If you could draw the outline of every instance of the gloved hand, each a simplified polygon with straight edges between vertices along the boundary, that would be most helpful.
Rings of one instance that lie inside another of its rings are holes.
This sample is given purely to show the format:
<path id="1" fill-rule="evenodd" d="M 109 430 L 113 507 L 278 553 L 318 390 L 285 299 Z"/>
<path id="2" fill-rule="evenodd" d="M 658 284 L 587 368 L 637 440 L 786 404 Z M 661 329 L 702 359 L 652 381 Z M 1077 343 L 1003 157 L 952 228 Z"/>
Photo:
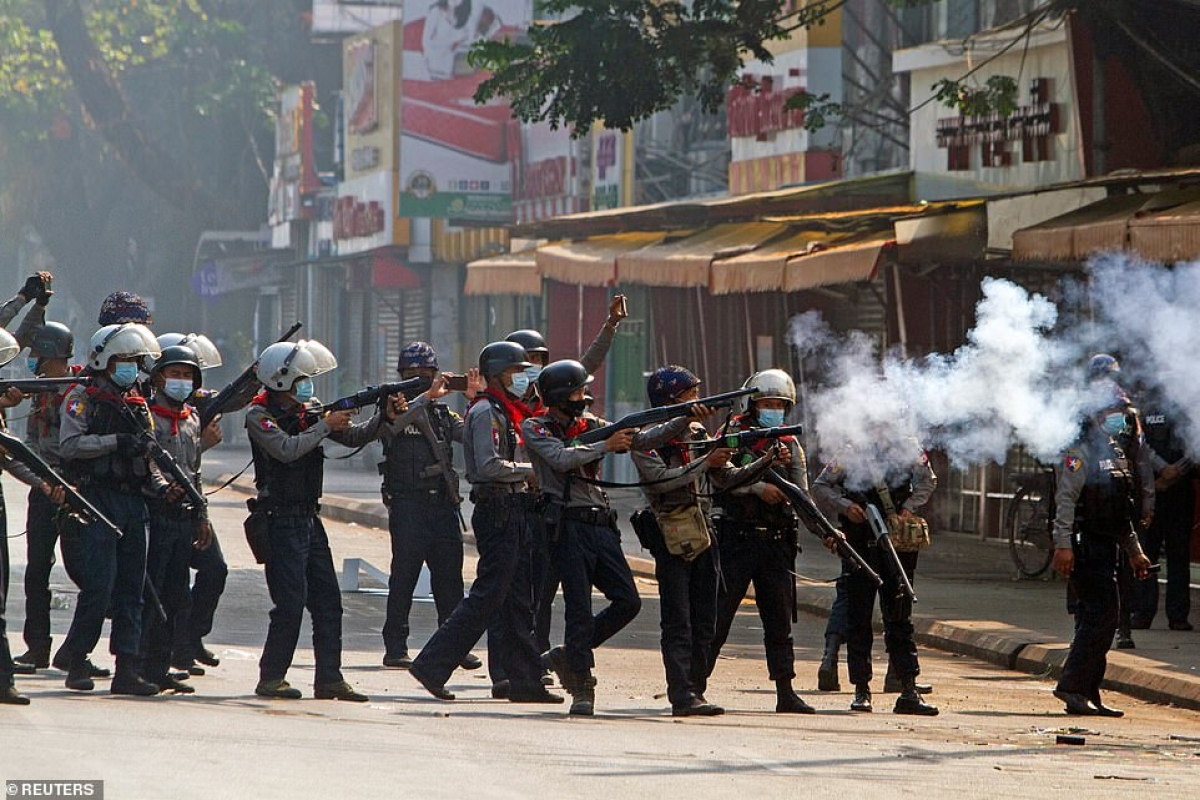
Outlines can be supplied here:
<path id="1" fill-rule="evenodd" d="M 45 283 L 41 273 L 35 273 L 27 278 L 25 283 L 19 293 L 23 295 L 27 301 L 36 299 L 41 296 L 45 288 Z"/>
<path id="2" fill-rule="evenodd" d="M 132 458 L 142 456 L 146 454 L 146 446 L 141 437 L 134 434 L 126 433 L 117 433 L 117 447 L 116 451 L 119 456 Z"/>
<path id="3" fill-rule="evenodd" d="M 43 271 L 38 274 L 42 280 L 42 288 L 36 298 L 37 304 L 44 307 L 49 303 L 50 299 L 54 293 L 51 288 L 53 277 L 51 273 Z"/>

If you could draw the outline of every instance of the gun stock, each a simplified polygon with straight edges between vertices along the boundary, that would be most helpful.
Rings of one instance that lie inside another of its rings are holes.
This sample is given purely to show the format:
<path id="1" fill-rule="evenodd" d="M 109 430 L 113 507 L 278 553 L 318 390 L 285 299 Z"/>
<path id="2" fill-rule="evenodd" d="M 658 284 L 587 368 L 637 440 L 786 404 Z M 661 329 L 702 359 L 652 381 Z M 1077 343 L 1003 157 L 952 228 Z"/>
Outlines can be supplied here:
<path id="1" fill-rule="evenodd" d="M 888 560 L 897 576 L 899 587 L 902 593 L 907 595 L 913 603 L 917 602 L 915 591 L 891 540 L 882 514 L 878 508 L 872 504 L 867 504 L 866 509 L 867 519 L 879 545 L 887 554 Z"/>
<path id="2" fill-rule="evenodd" d="M 208 426 L 217 416 L 244 407 L 261 387 L 261 383 L 257 378 L 255 372 L 257 361 L 255 361 L 199 409 L 199 420 L 202 429 Z M 275 343 L 289 341 L 304 325 L 300 322 L 295 322 Z"/>
<path id="3" fill-rule="evenodd" d="M 834 540 L 838 555 L 854 568 L 863 571 L 877 586 L 882 585 L 882 580 L 869 564 L 847 541 L 843 533 L 837 529 L 819 509 L 804 490 L 784 478 L 773 470 L 768 470 L 762 479 L 782 490 L 806 528 L 824 541 Z"/>
<path id="4" fill-rule="evenodd" d="M 376 404 L 385 397 L 397 394 L 404 394 L 407 398 L 411 392 L 413 396 L 429 389 L 430 383 L 425 377 L 416 377 L 397 382 L 365 387 L 354 394 L 339 399 L 327 404 L 323 404 L 316 409 L 308 409 L 323 412 L 353 410 Z"/>
<path id="5" fill-rule="evenodd" d="M 680 417 L 691 416 L 696 405 L 703 405 L 710 408 L 728 407 L 738 399 L 756 393 L 756 389 L 745 388 L 679 404 L 662 406 L 629 414 L 610 424 L 583 433 L 575 440 L 582 444 L 594 444 L 604 440 L 618 431 L 629 429 L 638 429 L 653 425 L 661 424 Z"/>
<path id="6" fill-rule="evenodd" d="M 58 391 L 76 384 L 90 386 L 94 380 L 89 376 L 80 375 L 57 378 L 41 378 L 0 380 L 0 393 L 10 388 L 17 388 L 24 394 L 32 394 Z"/>

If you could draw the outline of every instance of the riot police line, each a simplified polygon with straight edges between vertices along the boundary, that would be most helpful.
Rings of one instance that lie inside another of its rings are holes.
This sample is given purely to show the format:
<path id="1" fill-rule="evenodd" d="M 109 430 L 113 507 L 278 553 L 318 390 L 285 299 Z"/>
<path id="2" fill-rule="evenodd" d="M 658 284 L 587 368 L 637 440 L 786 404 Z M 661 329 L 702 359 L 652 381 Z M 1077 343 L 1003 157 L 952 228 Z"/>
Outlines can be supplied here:
<path id="1" fill-rule="evenodd" d="M 445 685 L 455 669 L 484 666 L 471 651 L 486 632 L 492 696 L 518 703 L 564 703 L 553 682 L 570 696 L 569 715 L 590 717 L 598 704 L 594 651 L 631 622 L 642 608 L 605 489 L 600 467 L 607 454 L 631 453 L 648 506 L 632 519 L 639 539 L 654 559 L 661 601 L 661 648 L 672 715 L 713 716 L 725 711 L 706 697 L 708 683 L 742 600 L 753 584 L 777 713 L 816 713 L 794 690 L 795 563 L 802 526 L 843 563 L 819 674 L 820 690 L 837 689 L 837 651 L 845 643 L 856 712 L 872 712 L 872 612 L 878 596 L 889 663 L 883 691 L 898 693 L 893 713 L 933 717 L 939 710 L 925 700 L 911 619 L 917 554 L 930 543 L 928 524 L 919 514 L 937 485 L 922 445 L 912 441 L 909 462 L 853 481 L 836 458 L 824 465 L 811 485 L 799 427 L 785 424 L 796 402 L 795 384 L 783 369 L 757 371 L 736 391 L 704 395 L 701 378 L 685 366 L 663 365 L 647 379 L 648 409 L 610 423 L 591 414 L 589 386 L 628 310 L 618 294 L 596 339 L 579 360 L 552 360 L 541 333 L 524 329 L 482 348 L 477 367 L 458 377 L 441 371 L 436 350 L 420 341 L 402 348 L 396 381 L 325 404 L 313 396 L 313 379 L 338 367 L 327 347 L 290 329 L 229 385 L 215 392 L 202 386 L 205 370 L 222 364 L 219 350 L 202 333 L 152 335 L 150 313 L 138 296 L 118 291 L 106 300 L 84 364 L 72 364 L 74 335 L 60 323 L 44 321 L 53 276 L 39 272 L 0 311 L 0 326 L 33 301 L 15 336 L 0 329 L 0 367 L 27 346 L 33 383 L 0 384 L 0 408 L 34 397 L 26 446 L 7 446 L 3 466 L 30 486 L 25 653 L 13 659 L 0 635 L 0 703 L 25 704 L 12 676 L 53 666 L 65 672 L 67 689 L 87 693 L 111 673 L 92 661 L 106 615 L 111 615 L 112 694 L 194 693 L 192 679 L 220 662 L 205 645 L 228 571 L 200 489 L 201 453 L 221 442 L 220 415 L 245 408 L 256 483 L 244 531 L 273 599 L 255 695 L 287 701 L 305 694 L 287 681 L 305 608 L 312 614 L 316 699 L 367 701 L 342 675 L 342 606 L 329 541 L 319 514 L 326 438 L 352 448 L 381 440 L 385 459 L 379 464 L 392 552 L 382 665 L 407 670 L 427 692 L 446 702 L 455 698 Z M 1140 576 L 1149 565 L 1130 526 L 1133 487 L 1120 436 L 1138 438 L 1132 412 L 1121 410 L 1133 431 L 1110 429 L 1103 413 L 1084 426 L 1079 445 L 1064 457 L 1065 485 L 1078 488 L 1079 524 L 1056 533 L 1056 567 L 1081 585 L 1075 643 L 1057 694 L 1071 714 L 1119 714 L 1098 696 L 1111 604 L 1103 584 L 1118 542 Z M 80 594 L 69 630 L 56 652 L 50 635 L 48 579 L 56 541 Z M 430 570 L 439 628 L 414 658 L 408 646 L 412 594 L 423 565 Z M 479 559 L 476 579 L 464 597 L 461 501 L 451 446 L 462 446 Z M 560 645 L 548 640 L 553 604 L 561 589 L 565 634 Z M 443 401 L 452 386 L 468 398 L 467 414 L 460 418 Z M 362 408 L 374 410 L 364 422 L 353 417 Z M 593 609 L 593 589 L 607 604 Z"/>

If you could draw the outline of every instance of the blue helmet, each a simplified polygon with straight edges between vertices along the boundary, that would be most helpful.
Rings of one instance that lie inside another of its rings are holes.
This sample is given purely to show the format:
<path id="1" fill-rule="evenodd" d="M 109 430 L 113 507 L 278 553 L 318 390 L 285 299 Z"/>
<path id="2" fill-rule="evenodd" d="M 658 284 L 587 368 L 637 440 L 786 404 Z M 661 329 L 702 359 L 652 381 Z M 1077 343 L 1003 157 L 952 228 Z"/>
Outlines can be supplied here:
<path id="1" fill-rule="evenodd" d="M 431 368 L 435 370 L 439 369 L 437 352 L 429 343 L 418 341 L 414 341 L 405 346 L 400 352 L 397 367 L 398 372 L 408 369 Z"/>
<path id="2" fill-rule="evenodd" d="M 669 365 L 657 369 L 649 378 L 647 382 L 647 392 L 651 405 L 655 407 L 666 405 L 681 394 L 699 385 L 701 381 L 696 375 L 686 368 L 678 365 Z"/>
<path id="3" fill-rule="evenodd" d="M 1120 367 L 1119 363 L 1115 357 L 1106 353 L 1098 353 L 1091 357 L 1087 370 L 1087 377 L 1091 380 L 1106 378 L 1116 380 L 1116 375 L 1120 373 Z"/>

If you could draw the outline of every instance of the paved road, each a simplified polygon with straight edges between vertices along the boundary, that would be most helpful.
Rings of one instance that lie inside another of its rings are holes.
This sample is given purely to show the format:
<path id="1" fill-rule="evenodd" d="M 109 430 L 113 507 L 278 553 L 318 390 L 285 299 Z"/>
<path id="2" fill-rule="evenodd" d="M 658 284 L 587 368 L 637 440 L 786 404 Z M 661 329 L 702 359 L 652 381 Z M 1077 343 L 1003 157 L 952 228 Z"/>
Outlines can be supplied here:
<path id="1" fill-rule="evenodd" d="M 1018 796 L 1049 792 L 1097 797 L 1186 797 L 1200 788 L 1200 730 L 1196 713 L 1115 697 L 1131 714 L 1123 720 L 1071 720 L 1059 712 L 1046 679 L 1008 671 L 981 661 L 934 651 L 923 652 L 924 676 L 935 683 L 942 715 L 933 719 L 850 714 L 848 693 L 818 694 L 813 687 L 822 619 L 803 614 L 796 625 L 799 689 L 821 712 L 815 717 L 775 716 L 752 607 L 737 624 L 730 647 L 718 666 L 709 695 L 731 712 L 712 720 L 675 720 L 666 712 L 657 642 L 657 607 L 651 582 L 639 582 L 648 602 L 637 621 L 598 653 L 598 716 L 591 720 L 569 719 L 563 707 L 527 707 L 489 699 L 485 675 L 459 671 L 449 685 L 463 698 L 449 705 L 427 697 L 407 673 L 379 668 L 383 595 L 369 592 L 346 594 L 345 664 L 348 678 L 372 696 L 371 704 L 265 701 L 252 695 L 269 604 L 261 574 L 237 533 L 243 512 L 239 495 L 223 493 L 213 498 L 213 516 L 234 571 L 210 642 L 223 664 L 196 682 L 196 696 L 135 699 L 70 693 L 55 670 L 19 681 L 33 705 L 0 708 L 0 778 L 104 778 L 107 798 L 328 797 L 396 795 L 441 798 L 649 796 L 868 797 L 915 795 L 931 798 Z M 387 539 L 378 529 L 335 522 L 328 525 L 335 555 L 386 563 Z M 290 678 L 308 694 L 312 687 L 310 639 L 304 636 Z M 429 635 L 435 622 L 432 606 L 419 602 L 413 614 L 416 644 Z M 23 519 L 23 494 L 5 479 L 11 519 Z M 1084 747 L 1056 745 L 1055 736 L 1080 726 Z M 19 630 L 22 607 L 19 588 L 10 604 L 10 631 Z M 66 603 L 74 599 L 61 569 L 54 579 Z M 56 634 L 69 623 L 69 609 L 53 613 Z M 18 576 L 23 566 L 21 539 L 12 541 Z"/>

